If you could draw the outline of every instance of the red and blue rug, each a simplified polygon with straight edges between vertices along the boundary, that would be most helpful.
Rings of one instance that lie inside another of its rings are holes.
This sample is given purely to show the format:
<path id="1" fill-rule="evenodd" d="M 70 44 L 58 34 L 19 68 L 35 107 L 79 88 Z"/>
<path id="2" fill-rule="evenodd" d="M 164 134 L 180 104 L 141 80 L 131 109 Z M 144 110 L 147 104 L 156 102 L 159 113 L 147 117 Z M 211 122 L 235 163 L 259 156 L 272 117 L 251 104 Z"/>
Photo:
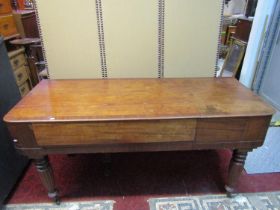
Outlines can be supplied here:
<path id="1" fill-rule="evenodd" d="M 113 210 L 113 207 L 114 201 L 94 201 L 92 202 L 64 202 L 59 205 L 54 204 L 50 203 L 43 203 L 25 204 L 12 204 L 4 206 L 3 210 Z"/>
<path id="2" fill-rule="evenodd" d="M 280 210 L 280 192 L 271 192 L 269 193 L 256 193 L 240 194 L 233 198 L 228 198 L 224 195 L 213 195 L 197 196 L 162 198 L 154 198 L 149 200 L 150 210 Z"/>

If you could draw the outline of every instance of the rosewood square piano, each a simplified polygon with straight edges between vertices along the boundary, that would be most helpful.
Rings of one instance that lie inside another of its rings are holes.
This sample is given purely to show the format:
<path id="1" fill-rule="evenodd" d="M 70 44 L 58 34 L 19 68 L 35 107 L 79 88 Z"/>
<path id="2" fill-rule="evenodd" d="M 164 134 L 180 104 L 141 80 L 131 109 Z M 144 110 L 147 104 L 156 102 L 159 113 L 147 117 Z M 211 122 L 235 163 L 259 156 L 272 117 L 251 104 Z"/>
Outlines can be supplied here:
<path id="1" fill-rule="evenodd" d="M 232 78 L 198 78 L 194 79 L 115 79 L 93 80 L 43 80 L 6 115 L 4 119 L 8 126 L 16 148 L 25 155 L 34 160 L 41 179 L 48 192 L 48 196 L 58 201 L 58 195 L 47 155 L 55 153 L 65 154 L 78 153 L 106 153 L 152 151 L 193 150 L 227 148 L 233 150 L 233 156 L 229 168 L 228 178 L 225 188 L 229 196 L 233 193 L 246 158 L 247 152 L 262 145 L 274 110 L 256 95 Z"/>

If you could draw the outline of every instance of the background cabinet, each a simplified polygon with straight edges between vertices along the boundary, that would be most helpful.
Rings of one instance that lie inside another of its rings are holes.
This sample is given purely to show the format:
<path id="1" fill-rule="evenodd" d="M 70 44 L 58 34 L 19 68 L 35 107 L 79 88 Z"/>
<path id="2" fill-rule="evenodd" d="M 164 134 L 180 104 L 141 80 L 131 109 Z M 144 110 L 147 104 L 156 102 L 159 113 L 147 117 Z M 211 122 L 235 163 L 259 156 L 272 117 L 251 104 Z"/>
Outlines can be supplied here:
<path id="1" fill-rule="evenodd" d="M 20 48 L 20 49 L 13 51 L 9 52 L 8 54 L 13 71 L 14 76 L 16 80 L 16 84 L 18 85 L 19 90 L 22 97 L 26 95 L 31 89 L 32 85 L 31 86 L 30 72 L 24 53 L 24 48 Z"/>
<path id="2" fill-rule="evenodd" d="M 32 11 L 26 10 L 17 10 L 13 12 L 13 16 L 14 16 L 18 32 L 22 38 L 39 38 L 38 26 L 37 25 L 35 11 L 31 10 Z"/>
<path id="3" fill-rule="evenodd" d="M 0 34 L 3 36 L 7 37 L 13 35 L 17 33 L 17 31 L 15 23 L 13 16 L 14 15 L 5 15 L 0 17 Z"/>
<path id="4" fill-rule="evenodd" d="M 0 0 L 0 15 L 4 14 L 8 14 L 12 12 L 11 3 L 10 5 L 10 0 Z"/>
<path id="5" fill-rule="evenodd" d="M 13 16 L 12 13 L 11 1 L 9 0 L 0 0 L 0 36 L 6 37 L 4 38 L 7 39 L 18 35 L 17 32 L 16 24 Z"/>

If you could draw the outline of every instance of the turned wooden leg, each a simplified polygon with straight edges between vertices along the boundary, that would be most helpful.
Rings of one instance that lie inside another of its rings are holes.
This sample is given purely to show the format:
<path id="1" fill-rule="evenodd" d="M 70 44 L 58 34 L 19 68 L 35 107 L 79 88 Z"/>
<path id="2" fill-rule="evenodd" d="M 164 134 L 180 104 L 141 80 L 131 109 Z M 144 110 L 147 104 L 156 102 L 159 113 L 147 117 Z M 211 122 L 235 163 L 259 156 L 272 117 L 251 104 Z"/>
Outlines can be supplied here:
<path id="1" fill-rule="evenodd" d="M 235 192 L 235 188 L 237 184 L 239 178 L 243 169 L 244 164 L 247 156 L 248 150 L 239 150 L 237 149 L 233 151 L 233 153 L 232 158 L 229 167 L 228 176 L 228 180 L 226 186 L 225 184 L 225 189 L 228 197 L 232 197 Z"/>
<path id="2" fill-rule="evenodd" d="M 60 204 L 60 201 L 58 196 L 58 192 L 55 187 L 53 172 L 51 167 L 47 156 L 42 157 L 44 158 L 36 159 L 34 160 L 36 168 L 39 173 L 40 178 L 42 182 L 46 189 L 47 189 L 49 198 L 53 199 L 56 203 L 56 204 Z"/>

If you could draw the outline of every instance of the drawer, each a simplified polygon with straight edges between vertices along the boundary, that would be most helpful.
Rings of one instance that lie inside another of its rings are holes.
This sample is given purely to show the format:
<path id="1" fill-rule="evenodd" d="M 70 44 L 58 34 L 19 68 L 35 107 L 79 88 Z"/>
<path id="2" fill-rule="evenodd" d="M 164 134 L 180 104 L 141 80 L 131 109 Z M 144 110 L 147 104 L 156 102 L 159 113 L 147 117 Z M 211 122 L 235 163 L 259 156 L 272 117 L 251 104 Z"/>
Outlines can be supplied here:
<path id="1" fill-rule="evenodd" d="M 19 90 L 22 97 L 24 97 L 30 90 L 30 88 L 28 82 L 27 81 L 19 87 Z"/>
<path id="2" fill-rule="evenodd" d="M 14 19 L 12 15 L 9 15 L 5 16 L 1 16 L 0 19 L 0 34 L 5 37 L 8 36 L 9 36 L 13 35 L 17 33 L 17 31 Z"/>
<path id="3" fill-rule="evenodd" d="M 195 134 L 196 120 L 192 119 L 181 119 L 179 120 L 158 120 L 136 121 L 117 121 L 105 122 L 65 123 L 37 123 L 33 124 L 33 129 L 38 145 L 44 146 L 63 145 L 80 145 L 103 144 L 137 143 L 165 142 L 188 141 L 193 141 Z"/>
<path id="4" fill-rule="evenodd" d="M 15 70 L 19 67 L 24 65 L 25 63 L 26 65 L 26 61 L 24 53 L 21 53 L 17 55 L 11 58 L 10 57 L 10 62 L 13 69 Z"/>
<path id="5" fill-rule="evenodd" d="M 264 116 L 260 117 L 254 117 L 240 118 L 242 117 L 225 118 L 199 119 L 197 123 L 196 140 L 198 142 L 208 143 L 223 142 L 230 142 L 253 141 L 263 141 L 269 125 L 271 117 Z"/>
<path id="6" fill-rule="evenodd" d="M 7 14 L 11 13 L 12 11 L 11 5 L 10 2 L 12 1 L 8 0 L 0 0 L 0 15 Z"/>
<path id="7" fill-rule="evenodd" d="M 14 71 L 14 75 L 16 80 L 17 85 L 19 86 L 23 84 L 28 78 L 28 74 L 27 73 L 28 69 L 27 69 L 28 67 L 24 65 L 20 67 Z"/>

